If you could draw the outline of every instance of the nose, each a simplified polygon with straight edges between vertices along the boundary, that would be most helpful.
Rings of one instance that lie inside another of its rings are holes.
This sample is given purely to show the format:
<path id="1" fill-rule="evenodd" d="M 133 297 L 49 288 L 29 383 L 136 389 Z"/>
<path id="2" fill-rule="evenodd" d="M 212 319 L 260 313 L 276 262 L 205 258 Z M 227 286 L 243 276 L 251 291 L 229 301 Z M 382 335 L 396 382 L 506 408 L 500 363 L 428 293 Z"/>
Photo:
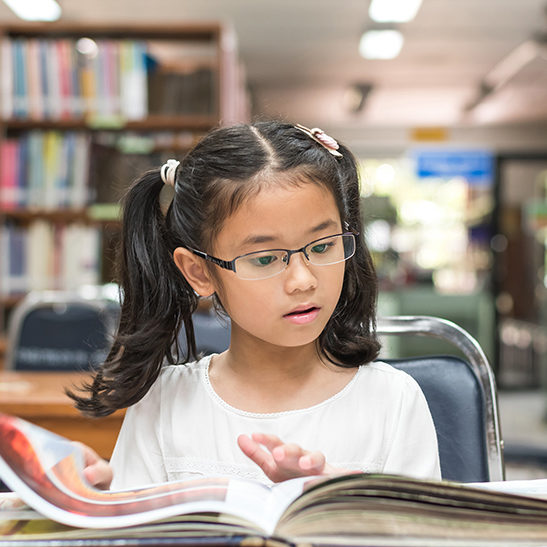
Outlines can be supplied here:
<path id="1" fill-rule="evenodd" d="M 304 292 L 312 289 L 317 286 L 317 279 L 310 268 L 309 263 L 302 250 L 301 252 L 293 253 L 288 262 L 285 274 L 286 274 L 286 289 L 289 294 L 296 291 Z"/>

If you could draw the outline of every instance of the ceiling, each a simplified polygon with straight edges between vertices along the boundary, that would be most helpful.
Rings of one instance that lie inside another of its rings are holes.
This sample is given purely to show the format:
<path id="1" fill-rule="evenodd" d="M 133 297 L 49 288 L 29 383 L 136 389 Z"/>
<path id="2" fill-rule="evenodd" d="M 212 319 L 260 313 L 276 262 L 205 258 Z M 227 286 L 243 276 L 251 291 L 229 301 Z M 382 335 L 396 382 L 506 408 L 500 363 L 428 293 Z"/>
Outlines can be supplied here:
<path id="1" fill-rule="evenodd" d="M 373 26 L 367 15 L 369 0 L 188 0 L 60 0 L 64 20 L 83 22 L 179 22 L 199 20 L 220 20 L 231 24 L 236 31 L 240 56 L 246 71 L 256 113 L 265 116 L 279 115 L 308 124 L 350 128 L 369 126 L 375 127 L 477 125 L 517 123 L 539 123 L 547 126 L 547 47 L 511 79 L 469 112 L 464 109 L 478 94 L 481 81 L 492 68 L 519 45 L 537 33 L 547 35 L 547 0 L 424 0 L 418 15 L 412 22 L 399 25 L 405 37 L 405 44 L 398 58 L 384 62 L 360 59 L 357 49 L 360 35 L 364 29 Z M 350 112 L 344 99 L 351 84 L 371 85 L 363 110 Z M 17 22 L 16 18 L 4 4 L 0 3 L 0 22 Z"/>

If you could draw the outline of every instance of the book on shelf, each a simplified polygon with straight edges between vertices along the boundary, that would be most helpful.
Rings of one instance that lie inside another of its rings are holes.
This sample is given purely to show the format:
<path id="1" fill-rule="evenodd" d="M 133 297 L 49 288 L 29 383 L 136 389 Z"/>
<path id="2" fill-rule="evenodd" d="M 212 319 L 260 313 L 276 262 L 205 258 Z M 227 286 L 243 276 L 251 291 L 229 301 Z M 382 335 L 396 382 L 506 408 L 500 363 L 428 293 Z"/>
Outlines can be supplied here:
<path id="1" fill-rule="evenodd" d="M 0 204 L 4 210 L 13 210 L 31 207 L 42 209 L 81 208 L 88 204 L 93 198 L 92 190 L 88 183 L 90 156 L 90 136 L 84 132 L 64 132 L 33 130 L 16 137 L 7 138 L 0 142 Z"/>
<path id="2" fill-rule="evenodd" d="M 0 241 L 4 250 L 0 268 L 1 275 L 0 296 L 18 295 L 33 290 L 57 289 L 70 290 L 85 284 L 94 285 L 99 283 L 100 273 L 100 252 L 101 246 L 100 229 L 96 226 L 82 224 L 77 222 L 68 224 L 55 224 L 39 219 L 31 222 L 27 225 L 20 225 L 16 223 L 4 223 L 0 228 Z"/>
<path id="3" fill-rule="evenodd" d="M 100 119 L 143 120 L 151 114 L 170 115 L 203 115 L 218 116 L 218 99 L 219 76 L 215 58 L 218 54 L 213 43 L 192 46 L 189 40 L 123 38 L 125 39 L 78 37 L 70 38 L 32 37 L 4 35 L 0 42 L 0 58 L 5 76 L 1 81 L 0 112 L 4 120 L 31 120 L 36 122 L 45 120 Z"/>
<path id="4" fill-rule="evenodd" d="M 147 77 L 147 41 L 127 39 L 123 40 L 82 38 L 14 37 L 4 36 L 0 43 L 3 78 L 1 100 L 1 111 L 3 119 L 56 120 L 78 118 L 84 115 L 96 115 L 105 116 L 120 115 L 129 120 L 145 118 L 148 114 Z"/>
<path id="5" fill-rule="evenodd" d="M 326 477 L 308 477 L 293 479 L 271 486 L 253 480 L 219 477 L 210 477 L 166 483 L 119 491 L 96 490 L 83 478 L 83 456 L 79 446 L 66 439 L 13 416 L 0 414 L 0 477 L 15 493 L 3 495 L 0 505 L 0 544 L 6 539 L 13 545 L 34 540 L 72 540 L 83 546 L 101 540 L 147 539 L 161 544 L 161 540 L 210 541 L 220 537 L 231 544 L 266 545 L 274 538 L 279 544 L 354 545 L 477 545 L 482 543 L 504 545 L 547 542 L 547 488 L 544 481 L 528 496 L 496 490 L 496 484 L 470 486 L 450 482 L 419 480 L 397 476 L 356 473 Z"/>
<path id="6" fill-rule="evenodd" d="M 18 205 L 21 199 L 18 193 L 18 189 L 21 178 L 19 174 L 20 165 L 19 156 L 19 148 L 17 140 L 13 139 L 6 139 L 0 143 L 0 209 L 5 211 L 15 209 Z"/>

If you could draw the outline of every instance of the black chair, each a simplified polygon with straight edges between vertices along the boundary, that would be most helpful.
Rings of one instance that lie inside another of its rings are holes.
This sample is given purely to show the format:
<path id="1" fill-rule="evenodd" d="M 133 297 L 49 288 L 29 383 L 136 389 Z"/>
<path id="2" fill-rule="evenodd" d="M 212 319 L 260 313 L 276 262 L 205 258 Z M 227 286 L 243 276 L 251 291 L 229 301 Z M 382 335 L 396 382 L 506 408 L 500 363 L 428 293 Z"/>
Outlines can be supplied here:
<path id="1" fill-rule="evenodd" d="M 413 376 L 420 386 L 427 400 L 435 425 L 438 438 L 442 478 L 462 482 L 479 482 L 504 480 L 503 444 L 501 437 L 495 380 L 486 356 L 475 339 L 459 326 L 440 318 L 420 316 L 379 317 L 376 331 L 382 337 L 388 335 L 412 335 L 429 336 L 450 342 L 462 352 L 466 360 L 452 356 L 429 356 L 400 359 L 381 358 L 385 361 Z"/>
<path id="2" fill-rule="evenodd" d="M 97 297 L 87 298 L 78 293 L 61 291 L 32 291 L 15 308 L 10 320 L 6 357 L 6 369 L 21 371 L 53 371 L 88 370 L 104 360 L 111 344 L 111 339 L 119 318 L 119 303 L 113 300 Z"/>
<path id="3" fill-rule="evenodd" d="M 230 346 L 230 319 L 227 317 L 219 317 L 212 308 L 211 309 L 197 310 L 192 316 L 194 327 L 194 332 L 197 352 L 204 356 L 225 351 Z M 179 349 L 184 356 L 187 348 L 185 328 L 181 328 L 178 338 Z"/>

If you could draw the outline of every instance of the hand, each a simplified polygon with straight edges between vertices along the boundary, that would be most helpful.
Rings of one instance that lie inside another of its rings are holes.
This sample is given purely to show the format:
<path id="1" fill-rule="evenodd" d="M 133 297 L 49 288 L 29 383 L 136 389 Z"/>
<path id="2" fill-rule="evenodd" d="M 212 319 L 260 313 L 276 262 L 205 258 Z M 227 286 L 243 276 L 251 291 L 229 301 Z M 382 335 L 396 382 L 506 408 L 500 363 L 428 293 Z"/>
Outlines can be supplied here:
<path id="1" fill-rule="evenodd" d="M 295 444 L 286 444 L 276 436 L 258 433 L 254 433 L 251 437 L 244 435 L 240 435 L 237 440 L 239 446 L 243 453 L 258 465 L 264 472 L 268 478 L 274 482 L 280 482 L 292 478 L 303 476 L 337 474 L 344 473 L 345 470 L 335 468 L 326 463 L 325 456 L 320 452 L 307 451 Z"/>
<path id="2" fill-rule="evenodd" d="M 78 446 L 82 451 L 84 456 L 84 478 L 94 487 L 105 490 L 109 488 L 113 478 L 113 472 L 111 467 L 108 462 L 100 457 L 93 449 L 82 443 L 74 441 L 74 444 Z"/>

